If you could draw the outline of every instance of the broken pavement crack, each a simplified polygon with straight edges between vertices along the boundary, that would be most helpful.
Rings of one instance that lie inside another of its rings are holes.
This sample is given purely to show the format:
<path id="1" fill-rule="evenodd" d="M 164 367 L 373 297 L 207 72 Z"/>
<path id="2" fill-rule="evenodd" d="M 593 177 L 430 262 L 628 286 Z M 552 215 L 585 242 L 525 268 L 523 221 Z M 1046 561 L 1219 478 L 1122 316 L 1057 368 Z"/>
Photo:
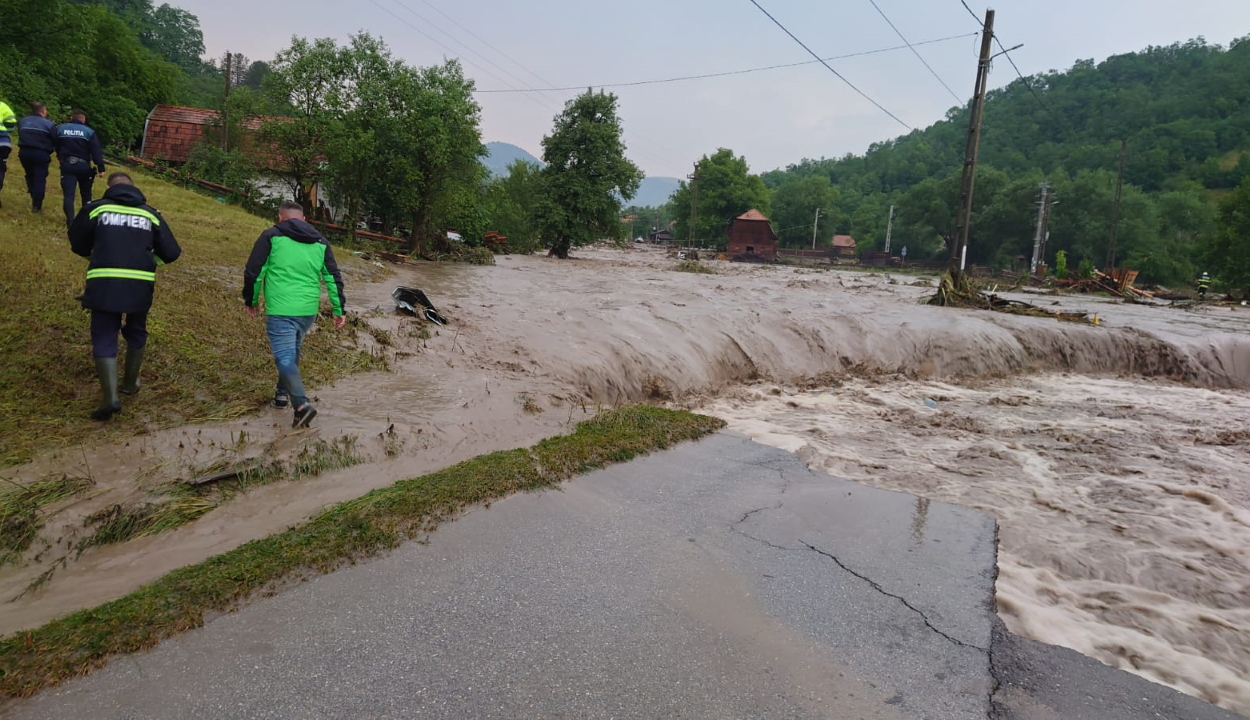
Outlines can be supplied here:
<path id="1" fill-rule="evenodd" d="M 842 569 L 865 582 L 878 592 L 888 597 L 894 598 L 921 618 L 925 625 L 932 631 L 954 644 L 975 650 L 988 655 L 989 650 L 963 641 L 948 634 L 935 626 L 924 612 L 913 605 L 903 597 L 885 590 L 881 585 L 867 576 L 851 568 L 836 556 L 804 541 L 799 541 L 807 548 L 830 559 Z"/>

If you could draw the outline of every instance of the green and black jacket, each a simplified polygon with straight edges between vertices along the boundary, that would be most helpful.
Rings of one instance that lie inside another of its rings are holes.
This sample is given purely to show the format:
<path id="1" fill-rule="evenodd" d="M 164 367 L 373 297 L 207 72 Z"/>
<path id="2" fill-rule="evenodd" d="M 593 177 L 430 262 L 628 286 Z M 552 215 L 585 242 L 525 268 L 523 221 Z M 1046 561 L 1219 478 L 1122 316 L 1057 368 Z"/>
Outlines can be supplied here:
<path id="1" fill-rule="evenodd" d="M 267 315 L 303 317 L 315 316 L 320 308 L 321 282 L 325 282 L 334 316 L 343 315 L 345 303 L 342 278 L 330 245 L 313 226 L 301 219 L 291 219 L 280 223 L 262 233 L 255 243 L 244 272 L 243 298 L 248 307 L 259 306 L 263 295 Z"/>
<path id="2" fill-rule="evenodd" d="M 118 313 L 145 313 L 151 308 L 158 263 L 172 263 L 180 256 L 181 250 L 164 218 L 147 204 L 144 196 L 134 185 L 120 184 L 108 188 L 101 199 L 84 205 L 69 228 L 69 236 L 72 252 L 90 260 L 82 306 L 94 310 Z"/>

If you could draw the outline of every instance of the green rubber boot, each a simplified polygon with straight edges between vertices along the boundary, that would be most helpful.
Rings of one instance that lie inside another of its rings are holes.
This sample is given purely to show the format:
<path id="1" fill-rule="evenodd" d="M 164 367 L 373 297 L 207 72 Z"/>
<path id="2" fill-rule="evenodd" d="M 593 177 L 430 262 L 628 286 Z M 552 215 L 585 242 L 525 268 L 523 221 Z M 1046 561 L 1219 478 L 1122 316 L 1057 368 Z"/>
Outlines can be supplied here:
<path id="1" fill-rule="evenodd" d="M 92 420 L 106 421 L 121 410 L 121 404 L 118 395 L 118 365 L 117 358 L 96 358 L 95 363 L 98 379 L 102 388 L 103 402 L 91 415 Z"/>
<path id="2" fill-rule="evenodd" d="M 128 346 L 125 357 L 124 366 L 124 374 L 120 392 L 129 396 L 136 395 L 140 389 L 139 376 L 144 357 L 145 347 L 133 348 Z"/>

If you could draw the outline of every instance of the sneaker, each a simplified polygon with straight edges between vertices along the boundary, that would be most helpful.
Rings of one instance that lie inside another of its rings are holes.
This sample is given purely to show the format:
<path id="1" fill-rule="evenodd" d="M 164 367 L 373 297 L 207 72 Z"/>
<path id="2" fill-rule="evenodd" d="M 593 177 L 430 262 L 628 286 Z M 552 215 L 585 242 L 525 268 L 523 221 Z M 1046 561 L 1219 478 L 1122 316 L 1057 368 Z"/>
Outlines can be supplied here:
<path id="1" fill-rule="evenodd" d="M 317 416 L 317 411 L 309 402 L 302 407 L 294 410 L 294 412 L 292 428 L 303 428 L 310 427 L 312 420 Z"/>
<path id="2" fill-rule="evenodd" d="M 287 391 L 279 389 L 275 391 L 275 394 L 272 403 L 273 408 L 284 409 L 290 406 L 290 397 Z"/>

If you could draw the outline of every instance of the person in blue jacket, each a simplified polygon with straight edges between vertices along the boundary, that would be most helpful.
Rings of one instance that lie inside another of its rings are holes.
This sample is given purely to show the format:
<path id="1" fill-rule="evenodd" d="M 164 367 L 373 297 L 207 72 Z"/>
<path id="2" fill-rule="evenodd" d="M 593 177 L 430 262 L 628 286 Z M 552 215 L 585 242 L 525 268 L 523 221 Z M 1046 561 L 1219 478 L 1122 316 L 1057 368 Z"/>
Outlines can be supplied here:
<path id="1" fill-rule="evenodd" d="M 27 188 L 32 204 L 32 212 L 40 214 L 45 195 L 48 171 L 55 148 L 56 136 L 56 126 L 48 118 L 45 104 L 41 102 L 32 102 L 30 108 L 32 113 L 18 120 L 19 159 L 24 169 Z"/>
<path id="2" fill-rule="evenodd" d="M 7 169 L 7 162 L 12 150 L 12 142 L 10 134 L 17 128 L 17 118 L 9 105 L 0 98 L 0 192 L 3 188 Z"/>
<path id="3" fill-rule="evenodd" d="M 67 227 L 73 223 L 75 216 L 75 191 L 81 192 L 83 206 L 92 201 L 93 182 L 96 175 L 103 179 L 105 169 L 102 147 L 98 134 L 86 124 L 86 115 L 84 111 L 76 109 L 71 112 L 71 121 L 56 126 L 56 150 L 60 162 L 61 186 L 64 197 L 63 206 Z M 93 162 L 95 166 L 95 172 L 91 171 Z"/>

